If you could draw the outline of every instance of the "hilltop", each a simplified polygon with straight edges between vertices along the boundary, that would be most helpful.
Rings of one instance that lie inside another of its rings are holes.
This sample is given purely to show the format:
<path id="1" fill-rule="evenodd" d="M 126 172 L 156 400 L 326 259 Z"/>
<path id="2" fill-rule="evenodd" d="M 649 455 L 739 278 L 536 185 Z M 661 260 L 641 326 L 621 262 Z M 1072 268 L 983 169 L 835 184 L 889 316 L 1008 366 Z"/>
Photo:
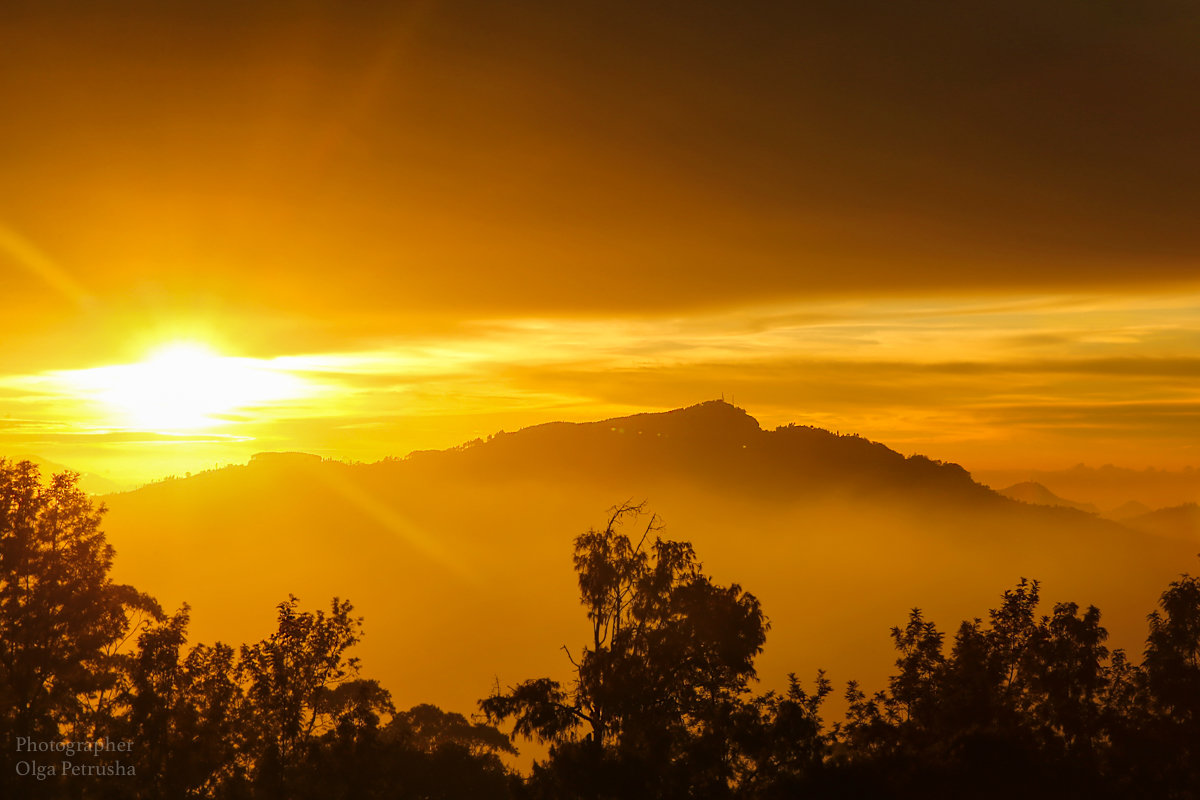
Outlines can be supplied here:
<path id="1" fill-rule="evenodd" d="M 998 492 L 1008 498 L 1031 504 L 1055 507 L 1067 507 L 1093 514 L 1099 513 L 1099 509 L 1091 503 L 1080 503 L 1060 497 L 1041 484 L 1033 481 L 1028 481 L 1012 485 Z"/>
<path id="2" fill-rule="evenodd" d="M 805 676 L 824 666 L 836 680 L 880 677 L 892 660 L 884 633 L 919 602 L 934 620 L 948 624 L 989 605 L 1021 576 L 1045 580 L 1049 597 L 1100 605 L 1118 646 L 1144 638 L 1144 614 L 1170 579 L 1193 566 L 1193 548 L 1185 542 L 1148 535 L 1077 510 L 1021 504 L 980 485 L 960 466 L 902 454 L 865 438 L 797 425 L 765 430 L 742 409 L 716 401 L 677 410 L 584 423 L 548 423 L 441 451 L 354 465 L 297 454 L 274 455 L 108 497 L 107 531 L 118 552 L 114 575 L 158 596 L 167 606 L 191 603 L 196 637 L 253 640 L 270 628 L 274 605 L 294 592 L 308 603 L 349 596 L 368 623 L 363 659 L 403 704 L 411 699 L 466 712 L 499 681 L 545 672 L 561 662 L 561 645 L 576 645 L 585 632 L 571 565 L 571 540 L 590 526 L 603 525 L 606 509 L 619 502 L 645 500 L 668 537 L 693 541 L 715 578 L 740 583 L 759 597 L 773 626 L 759 670 L 769 688 L 793 670 Z M 878 665 L 880 676 L 862 673 L 862 665 Z"/>

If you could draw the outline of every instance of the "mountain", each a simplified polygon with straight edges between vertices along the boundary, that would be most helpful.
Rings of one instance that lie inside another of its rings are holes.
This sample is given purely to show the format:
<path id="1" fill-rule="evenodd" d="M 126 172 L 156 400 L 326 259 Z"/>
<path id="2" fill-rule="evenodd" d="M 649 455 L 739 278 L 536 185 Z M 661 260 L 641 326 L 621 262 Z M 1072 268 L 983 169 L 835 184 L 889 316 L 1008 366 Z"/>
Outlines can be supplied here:
<path id="1" fill-rule="evenodd" d="M 1021 482 L 1034 482 L 1039 483 L 1058 496 L 1073 498 L 1076 502 L 1091 503 L 1105 510 L 1127 502 L 1138 502 L 1150 508 L 1159 508 L 1200 501 L 1200 470 L 1190 467 L 1178 470 L 1147 469 L 1137 470 L 1106 465 L 1098 468 L 1080 465 L 1064 470 L 984 470 L 977 473 L 976 478 L 990 487 L 1008 486 Z"/>
<path id="2" fill-rule="evenodd" d="M 128 489 L 128 485 L 117 482 L 92 473 L 80 472 L 79 486 L 86 492 L 93 495 L 104 495 Z M 76 471 L 67 466 L 32 455 L 25 454 L 12 457 L 11 461 L 29 461 L 35 464 L 43 475 L 57 474 L 66 471 Z"/>
<path id="3" fill-rule="evenodd" d="M 1149 513 L 1154 510 L 1145 504 L 1135 501 L 1128 501 L 1114 508 L 1104 514 L 1105 517 L 1120 522 Z"/>
<path id="4" fill-rule="evenodd" d="M 1192 503 L 1153 511 L 1139 515 L 1124 521 L 1125 525 L 1135 530 L 1158 536 L 1176 538 L 1191 542 L 1200 542 L 1200 505 Z"/>
<path id="5" fill-rule="evenodd" d="M 766 499 L 795 499 L 834 492 L 847 495 L 930 494 L 946 502 L 986 503 L 996 498 L 958 465 L 935 462 L 922 456 L 906 457 L 882 445 L 854 435 L 841 436 L 822 429 L 790 425 L 768 432 L 743 410 L 722 401 L 714 401 L 663 413 L 638 415 L 592 423 L 551 423 L 505 433 L 453 450 L 415 453 L 402 462 L 388 461 L 378 467 L 399 474 L 462 476 L 480 480 L 504 479 L 516 467 L 524 477 L 633 487 L 681 480 L 695 486 Z"/>
<path id="6" fill-rule="evenodd" d="M 1062 498 L 1056 495 L 1040 483 L 1029 481 L 1012 485 L 999 491 L 999 494 L 1014 500 L 1035 505 L 1067 507 L 1094 514 L 1100 512 L 1095 505 L 1088 503 L 1079 503 Z"/>
<path id="7" fill-rule="evenodd" d="M 294 592 L 309 608 L 325 606 L 332 595 L 352 599 L 368 631 L 360 652 L 367 672 L 392 690 L 400 707 L 423 701 L 466 712 L 495 686 L 542 674 L 565 677 L 569 663 L 561 647 L 578 648 L 588 637 L 572 566 L 572 539 L 592 526 L 603 526 L 611 505 L 645 500 L 664 537 L 689 540 L 716 581 L 737 582 L 758 596 L 773 625 L 758 669 L 766 687 L 780 687 L 790 671 L 807 678 L 823 666 L 837 682 L 854 677 L 877 686 L 895 660 L 887 633 L 916 604 L 951 635 L 960 619 L 980 615 L 1022 576 L 1043 579 L 1046 599 L 1099 604 L 1113 633 L 1110 645 L 1141 649 L 1146 617 L 1170 579 L 1193 566 L 1194 548 L 1183 542 L 1140 533 L 1074 509 L 1021 504 L 979 485 L 962 467 L 898 453 L 866 439 L 795 425 L 766 431 L 744 411 L 719 401 L 682 409 L 581 424 L 549 423 L 440 451 L 353 465 L 296 454 L 258 456 L 247 465 L 228 467 L 109 496 L 106 528 L 118 554 L 113 576 L 151 593 L 169 607 L 191 603 L 194 639 L 240 642 L 261 638 L 273 628 L 275 605 Z"/>

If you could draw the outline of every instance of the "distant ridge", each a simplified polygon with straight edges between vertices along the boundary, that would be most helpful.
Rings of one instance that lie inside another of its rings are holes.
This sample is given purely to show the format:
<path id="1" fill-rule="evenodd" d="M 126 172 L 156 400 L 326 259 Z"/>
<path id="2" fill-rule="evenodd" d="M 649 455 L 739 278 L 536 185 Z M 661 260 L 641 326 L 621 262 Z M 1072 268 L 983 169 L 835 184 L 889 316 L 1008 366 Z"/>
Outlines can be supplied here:
<path id="1" fill-rule="evenodd" d="M 1154 510 L 1143 503 L 1135 501 L 1128 501 L 1104 514 L 1106 517 L 1118 521 L 1123 521 L 1149 513 Z"/>
<path id="2" fill-rule="evenodd" d="M 322 461 L 322 457 L 318 455 L 300 452 L 266 451 L 252 454 L 249 464 L 259 466 L 282 465 L 310 465 L 317 464 Z"/>
<path id="3" fill-rule="evenodd" d="M 103 495 L 125 490 L 128 486 L 95 474 L 80 472 L 79 486 L 86 492 L 93 495 Z M 24 454 L 8 457 L 12 462 L 29 461 L 37 466 L 43 477 L 68 471 L 76 471 L 67 466 L 47 460 L 35 455 Z"/>
<path id="4" fill-rule="evenodd" d="M 999 491 L 999 493 L 1014 500 L 1037 505 L 1067 507 L 1094 514 L 1099 513 L 1099 509 L 1093 504 L 1075 502 L 1058 496 L 1041 484 L 1033 481 L 1028 481 L 1012 485 Z"/>
<path id="5" fill-rule="evenodd" d="M 1123 524 L 1135 530 L 1150 534 L 1196 542 L 1200 542 L 1200 505 L 1192 502 L 1178 506 L 1155 510 L 1124 520 Z"/>
<path id="6" fill-rule="evenodd" d="M 1021 469 L 979 470 L 974 474 L 981 482 L 993 487 L 1004 487 L 1023 482 L 1037 482 L 1060 497 L 1070 498 L 1077 502 L 1091 503 L 1106 511 L 1130 502 L 1141 503 L 1147 510 L 1200 501 L 1200 469 L 1189 467 L 1174 470 L 1152 469 L 1137 470 L 1106 465 L 1101 467 L 1088 467 L 1081 464 L 1068 469 L 1054 470 Z"/>

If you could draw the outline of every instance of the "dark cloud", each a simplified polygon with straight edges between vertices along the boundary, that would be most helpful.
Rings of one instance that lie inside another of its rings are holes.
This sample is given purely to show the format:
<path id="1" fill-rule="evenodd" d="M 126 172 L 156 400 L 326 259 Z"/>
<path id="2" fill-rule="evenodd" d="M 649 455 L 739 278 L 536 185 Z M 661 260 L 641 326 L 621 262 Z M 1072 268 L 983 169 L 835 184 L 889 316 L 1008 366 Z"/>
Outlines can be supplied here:
<path id="1" fill-rule="evenodd" d="M 1200 247 L 1200 105 L 1200 7 L 1190 3 L 1030 2 L 899 3 L 898 2 L 405 4 L 285 3 L 7 3 L 0 47 L 0 88 L 7 120 L 0 132 L 0 219 L 109 301 L 178 308 L 204 296 L 246 311 L 287 308 L 303 313 L 439 311 L 442 315 L 723 304 L 738 299 L 837 293 L 939 292 L 967 289 L 1100 286 L 1193 280 Z M 51 304 L 29 283 L 23 296 Z"/>
<path id="2" fill-rule="evenodd" d="M 981 421 L 997 422 L 1057 433 L 1111 440 L 1130 437 L 1143 441 L 1154 438 L 1159 438 L 1179 441 L 1181 436 L 1193 441 L 1200 435 L 1200 402 L 1130 401 L 1088 404 L 1069 402 L 1058 404 L 1019 404 L 991 409 Z"/>

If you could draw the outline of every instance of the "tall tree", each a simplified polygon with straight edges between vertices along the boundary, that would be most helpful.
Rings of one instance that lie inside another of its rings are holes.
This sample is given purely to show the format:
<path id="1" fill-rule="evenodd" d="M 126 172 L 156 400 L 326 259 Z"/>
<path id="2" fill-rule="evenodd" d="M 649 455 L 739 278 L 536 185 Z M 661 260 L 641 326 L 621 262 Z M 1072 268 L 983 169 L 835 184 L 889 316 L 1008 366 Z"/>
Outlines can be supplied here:
<path id="1" fill-rule="evenodd" d="M 244 779 L 245 765 L 238 752 L 246 722 L 243 692 L 234 648 L 224 644 L 209 645 L 197 644 L 184 654 L 190 609 L 185 605 L 177 614 L 147 627 L 138 637 L 138 647 L 129 664 L 125 720 L 127 737 L 138 745 L 134 752 L 142 797 L 151 800 L 198 796 L 210 797 Z"/>
<path id="2" fill-rule="evenodd" d="M 49 740 L 64 734 L 80 739 L 107 735 L 115 698 L 119 697 L 127 653 L 122 647 L 142 619 L 163 617 L 154 600 L 109 579 L 113 551 L 99 525 L 104 509 L 78 488 L 78 475 L 66 472 L 44 481 L 35 464 L 0 460 L 0 751 L 13 754 L 18 737 Z M 0 777 L 0 796 L 17 796 L 6 791 L 12 772 L 6 769 Z"/>
<path id="3" fill-rule="evenodd" d="M 604 529 L 590 530 L 576 538 L 574 559 L 581 597 L 591 627 L 589 641 L 576 658 L 568 651 L 575 677 L 568 687 L 548 678 L 525 681 L 480 702 L 491 722 L 512 719 L 516 734 L 552 742 L 550 768 L 562 796 L 669 796 L 687 786 L 715 798 L 728 791 L 735 767 L 727 730 L 742 709 L 741 698 L 756 675 L 753 661 L 762 650 L 768 625 L 756 598 L 736 584 L 721 587 L 705 575 L 690 543 L 659 539 L 657 520 L 652 516 L 636 541 L 622 532 L 622 525 L 639 517 L 643 507 L 626 504 L 613 510 Z"/>
<path id="4" fill-rule="evenodd" d="M 245 679 L 249 726 L 246 750 L 252 759 L 261 797 L 289 797 L 288 781 L 317 737 L 335 729 L 340 722 L 358 719 L 370 725 L 372 713 L 391 710 L 390 697 L 375 683 L 358 681 L 359 660 L 346 654 L 362 638 L 362 618 L 352 617 L 352 604 L 334 597 L 329 613 L 299 611 L 299 600 L 294 595 L 278 606 L 278 628 L 266 640 L 242 647 L 240 663 Z M 354 684 L 358 690 L 342 688 Z"/>
<path id="5" fill-rule="evenodd" d="M 1143 664 L 1148 703 L 1151 713 L 1147 733 L 1153 745 L 1152 760 L 1158 773 L 1169 777 L 1170 785 L 1187 789 L 1175 797 L 1200 797 L 1200 578 L 1185 574 L 1170 584 L 1160 599 L 1160 608 L 1149 615 L 1149 631 Z"/>

